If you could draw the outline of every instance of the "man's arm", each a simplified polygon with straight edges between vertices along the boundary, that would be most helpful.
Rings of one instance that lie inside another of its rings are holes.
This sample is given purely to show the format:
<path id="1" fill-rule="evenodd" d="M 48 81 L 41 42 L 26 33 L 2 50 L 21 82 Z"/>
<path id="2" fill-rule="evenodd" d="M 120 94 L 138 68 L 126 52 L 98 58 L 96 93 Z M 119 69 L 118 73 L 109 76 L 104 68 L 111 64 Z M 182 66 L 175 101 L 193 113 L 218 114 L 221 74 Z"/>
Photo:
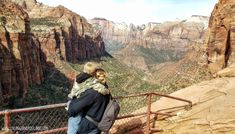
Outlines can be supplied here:
<path id="1" fill-rule="evenodd" d="M 76 99 L 72 99 L 71 103 L 69 105 L 68 114 L 71 118 L 71 116 L 76 116 L 76 115 L 87 107 L 89 106 L 95 101 L 96 95 L 93 90 L 94 89 L 88 89 L 83 93 L 82 93 L 80 97 L 78 99 L 74 98 Z"/>

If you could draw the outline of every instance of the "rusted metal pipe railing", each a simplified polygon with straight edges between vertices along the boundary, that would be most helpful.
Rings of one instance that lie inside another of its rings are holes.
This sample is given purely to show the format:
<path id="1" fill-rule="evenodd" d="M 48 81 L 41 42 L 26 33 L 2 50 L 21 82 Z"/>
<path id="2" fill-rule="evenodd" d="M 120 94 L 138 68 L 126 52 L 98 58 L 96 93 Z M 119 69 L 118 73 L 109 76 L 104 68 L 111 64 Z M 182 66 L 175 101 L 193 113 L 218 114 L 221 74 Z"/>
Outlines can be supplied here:
<path id="1" fill-rule="evenodd" d="M 49 134 L 54 133 L 63 132 L 67 130 L 67 127 L 62 127 L 64 128 L 60 128 L 48 130 L 40 132 L 32 133 L 30 134 Z"/>
<path id="2" fill-rule="evenodd" d="M 0 115 L 5 115 L 6 113 L 6 112 L 10 114 L 16 113 L 20 113 L 31 112 L 45 110 L 56 108 L 58 108 L 65 107 L 66 105 L 66 103 L 59 103 L 61 104 L 56 104 L 41 106 L 26 108 L 16 109 L 10 110 L 0 111 Z"/>
<path id="3" fill-rule="evenodd" d="M 151 109 L 151 102 L 152 94 L 148 94 L 147 99 L 147 133 L 149 134 L 151 130 L 150 129 L 150 123 Z"/>
<path id="4" fill-rule="evenodd" d="M 158 93 L 154 92 L 149 92 L 151 93 L 143 93 L 137 94 L 133 94 L 126 96 L 118 96 L 114 98 L 121 99 L 133 97 L 146 96 L 147 96 L 147 112 L 145 113 L 137 114 L 133 114 L 125 116 L 121 118 L 119 116 L 119 119 L 121 119 L 125 117 L 127 118 L 130 117 L 138 116 L 146 114 L 147 116 L 147 121 L 146 125 L 147 123 L 146 133 L 149 134 L 152 132 L 159 132 L 163 130 L 156 129 L 152 129 L 150 126 L 150 118 L 151 114 L 161 115 L 170 116 L 176 116 L 176 114 L 163 113 L 159 112 L 152 112 L 151 107 L 152 94 L 153 95 L 164 97 L 177 100 L 179 101 L 183 101 L 189 103 L 189 107 L 191 108 L 192 106 L 192 102 L 188 100 L 177 97 L 172 96 Z"/>
<path id="5" fill-rule="evenodd" d="M 28 108 L 24 108 L 18 109 L 8 110 L 0 111 L 0 115 L 4 115 L 4 128 L 2 129 L 6 130 L 9 130 L 11 127 L 11 114 L 17 113 L 21 113 L 32 112 L 46 110 L 56 108 L 65 107 L 66 105 L 66 103 L 59 103 L 61 104 L 56 104 L 41 106 Z"/>
<path id="6" fill-rule="evenodd" d="M 155 93 L 151 93 L 155 95 L 164 97 L 173 99 L 186 102 L 189 103 L 189 106 L 192 107 L 192 102 L 188 100 L 177 97 L 172 96 L 158 93 L 153 92 Z"/>
<path id="7" fill-rule="evenodd" d="M 146 112 L 142 112 L 144 113 L 131 114 L 123 116 L 116 117 L 118 118 L 116 119 L 121 119 L 134 117 L 137 116 L 146 115 Z"/>
<path id="8" fill-rule="evenodd" d="M 117 99 L 122 99 L 134 97 L 146 96 L 147 100 L 147 108 L 146 112 L 138 113 L 133 113 L 128 115 L 120 116 L 117 119 L 129 118 L 137 116 L 145 115 L 147 116 L 146 127 L 146 133 L 149 134 L 152 132 L 158 131 L 158 132 L 163 130 L 158 130 L 151 128 L 150 123 L 151 125 L 151 114 L 160 115 L 171 116 L 175 116 L 175 114 L 165 113 L 159 112 L 155 112 L 151 110 L 152 99 L 153 95 L 165 97 L 173 99 L 180 101 L 183 101 L 189 103 L 189 107 L 192 107 L 192 102 L 188 100 L 163 94 L 152 92 L 151 93 L 147 93 L 133 94 L 126 96 L 121 96 L 113 97 Z M 33 112 L 47 110 L 52 109 L 61 108 L 66 106 L 66 103 L 59 103 L 61 104 L 56 104 L 43 106 L 27 108 L 18 109 L 10 110 L 0 111 L 0 115 L 4 115 L 4 129 L 6 129 L 6 130 L 11 128 L 11 115 L 13 114 L 20 113 Z M 39 132 L 37 132 L 35 133 L 46 134 L 58 132 L 65 131 L 67 130 L 67 127 L 59 127 L 61 128 L 55 128 L 50 130 L 46 130 Z"/>
<path id="9" fill-rule="evenodd" d="M 4 129 L 8 130 L 10 127 L 10 114 L 9 110 L 5 110 L 4 113 Z"/>

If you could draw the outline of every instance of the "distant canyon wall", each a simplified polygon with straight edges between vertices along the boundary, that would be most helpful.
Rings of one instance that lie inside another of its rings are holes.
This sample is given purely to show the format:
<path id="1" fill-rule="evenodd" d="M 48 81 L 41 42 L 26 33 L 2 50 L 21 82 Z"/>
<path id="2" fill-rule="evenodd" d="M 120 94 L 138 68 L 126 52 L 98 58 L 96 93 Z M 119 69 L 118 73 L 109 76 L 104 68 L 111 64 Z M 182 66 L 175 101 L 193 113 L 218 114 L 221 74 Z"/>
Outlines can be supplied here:
<path id="1" fill-rule="evenodd" d="M 101 32 L 104 39 L 107 50 L 109 52 L 114 56 L 119 59 L 126 64 L 143 70 L 147 69 L 148 64 L 153 64 L 180 59 L 183 57 L 189 48 L 189 46 L 198 43 L 203 43 L 206 31 L 208 25 L 209 17 L 204 16 L 192 15 L 189 19 L 185 20 L 179 20 L 171 21 L 160 23 L 152 23 L 144 24 L 140 26 L 136 26 L 132 24 L 128 25 L 124 23 L 116 23 L 105 19 L 99 18 L 95 18 L 89 21 L 93 26 L 96 30 Z"/>
<path id="2" fill-rule="evenodd" d="M 192 17 L 186 20 L 180 20 L 170 21 L 162 23 L 158 23 L 152 22 L 153 23 L 144 24 L 140 26 L 136 26 L 132 24 L 128 25 L 125 23 L 116 23 L 105 19 L 99 18 L 95 18 L 91 20 L 89 20 L 93 25 L 96 29 L 98 29 L 102 31 L 102 36 L 106 39 L 107 39 L 122 43 L 130 43 L 134 45 L 142 45 L 146 47 L 156 48 L 161 49 L 167 47 L 164 45 L 176 43 L 176 45 L 182 46 L 182 42 L 181 45 L 175 42 L 182 40 L 189 41 L 198 41 L 198 39 L 201 39 L 204 34 L 206 27 L 207 29 L 208 21 L 209 17 L 203 16 L 193 15 Z M 134 42 L 136 43 L 131 43 Z"/>
<path id="3" fill-rule="evenodd" d="M 182 20 L 168 21 L 163 23 L 159 23 L 151 22 L 147 24 L 144 24 L 140 26 L 136 26 L 132 24 L 128 25 L 125 23 L 116 23 L 105 19 L 99 18 L 95 18 L 89 21 L 93 26 L 96 29 L 100 30 L 104 39 L 107 40 L 127 45 L 141 45 L 145 47 L 161 49 L 171 48 L 169 47 L 173 44 L 176 49 L 178 47 L 184 50 L 189 41 L 199 41 L 203 36 L 207 28 L 208 22 L 209 17 L 203 16 L 193 15 L 192 17 L 186 20 Z"/>
<path id="4" fill-rule="evenodd" d="M 209 67 L 212 73 L 215 73 L 224 68 L 228 67 L 233 64 L 234 64 L 235 60 L 235 0 L 219 0 L 219 1 L 215 6 L 210 18 L 209 25 L 209 34 L 207 38 L 207 44 L 208 50 L 207 48 L 208 61 Z"/>

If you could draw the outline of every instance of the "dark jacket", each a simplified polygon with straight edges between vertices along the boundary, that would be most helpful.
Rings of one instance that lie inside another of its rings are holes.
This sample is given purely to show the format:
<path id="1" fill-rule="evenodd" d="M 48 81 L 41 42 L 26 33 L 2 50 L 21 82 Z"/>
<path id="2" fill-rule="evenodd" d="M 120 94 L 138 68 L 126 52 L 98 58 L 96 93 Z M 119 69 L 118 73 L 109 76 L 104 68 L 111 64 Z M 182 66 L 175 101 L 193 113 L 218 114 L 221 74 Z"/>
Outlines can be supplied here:
<path id="1" fill-rule="evenodd" d="M 81 83 L 88 79 L 89 78 L 93 76 L 89 74 L 84 72 L 82 72 L 76 76 L 76 81 L 77 83 Z"/>
<path id="2" fill-rule="evenodd" d="M 75 116 L 79 113 L 84 113 L 80 125 L 80 130 L 77 132 L 81 134 L 90 133 L 88 132 L 96 128 L 96 126 L 92 123 L 87 120 L 84 116 L 87 115 L 91 117 L 96 121 L 99 122 L 101 119 L 105 109 L 109 101 L 109 99 L 110 95 L 103 95 L 92 89 L 87 89 L 86 91 L 82 93 L 80 97 L 77 99 L 73 99 L 70 104 L 69 106 L 68 113 L 71 118 L 71 116 Z"/>
<path id="3" fill-rule="evenodd" d="M 72 98 L 75 98 L 81 93 L 80 86 L 77 85 L 80 84 L 84 82 L 88 79 L 92 77 L 93 76 L 89 74 L 84 72 L 82 72 L 76 76 L 76 82 L 74 82 L 73 86 L 70 93 L 69 92 L 68 98 L 69 102 Z"/>

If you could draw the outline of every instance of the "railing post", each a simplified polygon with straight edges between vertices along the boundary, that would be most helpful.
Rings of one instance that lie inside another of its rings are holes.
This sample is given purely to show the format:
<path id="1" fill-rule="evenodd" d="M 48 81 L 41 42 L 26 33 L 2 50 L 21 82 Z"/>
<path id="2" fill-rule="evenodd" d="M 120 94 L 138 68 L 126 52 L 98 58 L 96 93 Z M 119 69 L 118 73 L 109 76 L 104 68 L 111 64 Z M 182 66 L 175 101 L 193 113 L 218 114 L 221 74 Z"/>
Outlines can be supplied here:
<path id="1" fill-rule="evenodd" d="M 10 128 L 10 114 L 9 110 L 5 110 L 4 119 L 4 129 L 9 130 Z"/>
<path id="2" fill-rule="evenodd" d="M 148 96 L 147 103 L 147 134 L 150 134 L 151 130 L 150 127 L 150 123 L 151 109 L 151 102 L 152 94 L 148 94 L 147 98 Z"/>

